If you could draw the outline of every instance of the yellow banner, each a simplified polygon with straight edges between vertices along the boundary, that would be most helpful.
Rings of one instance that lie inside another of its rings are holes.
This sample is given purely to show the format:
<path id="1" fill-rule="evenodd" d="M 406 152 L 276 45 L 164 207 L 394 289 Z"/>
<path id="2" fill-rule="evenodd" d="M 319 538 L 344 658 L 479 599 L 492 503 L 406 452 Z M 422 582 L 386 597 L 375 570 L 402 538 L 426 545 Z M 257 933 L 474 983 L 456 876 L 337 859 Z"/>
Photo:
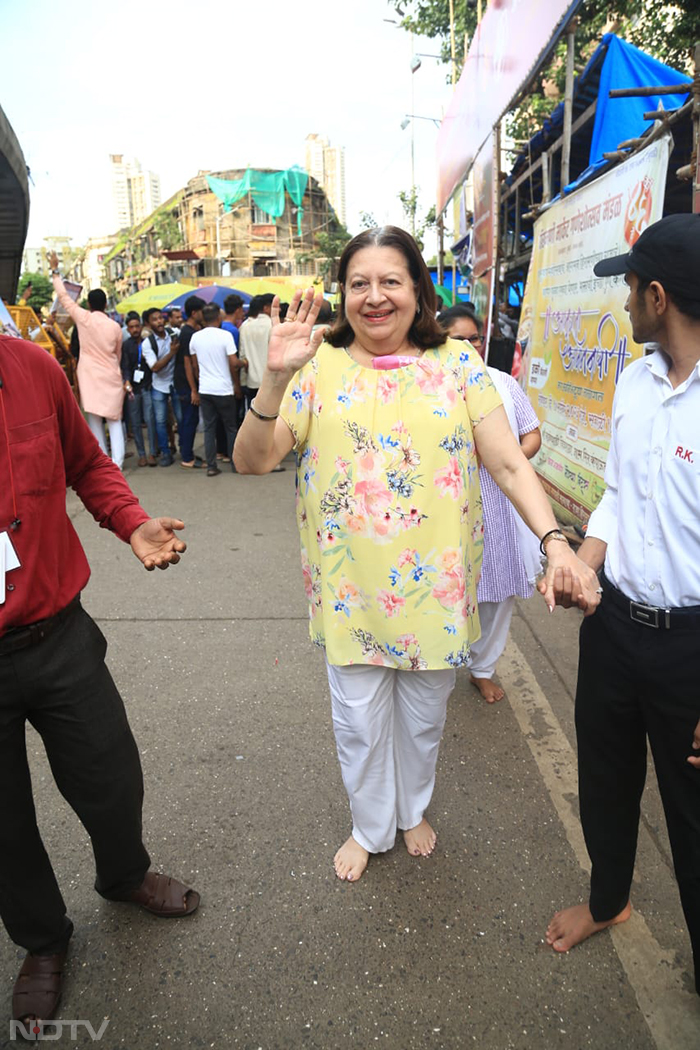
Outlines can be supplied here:
<path id="1" fill-rule="evenodd" d="M 616 384 L 626 364 L 642 355 L 642 347 L 634 343 L 625 304 L 628 292 L 624 277 L 596 278 L 592 268 L 599 259 L 627 252 L 647 225 L 661 218 L 671 137 L 665 137 L 582 189 L 552 206 L 535 223 L 533 253 L 527 279 L 518 337 L 523 351 L 522 380 L 542 426 L 542 447 L 533 464 L 564 520 L 586 522 L 604 492 L 603 476 L 611 432 L 612 405 Z"/>

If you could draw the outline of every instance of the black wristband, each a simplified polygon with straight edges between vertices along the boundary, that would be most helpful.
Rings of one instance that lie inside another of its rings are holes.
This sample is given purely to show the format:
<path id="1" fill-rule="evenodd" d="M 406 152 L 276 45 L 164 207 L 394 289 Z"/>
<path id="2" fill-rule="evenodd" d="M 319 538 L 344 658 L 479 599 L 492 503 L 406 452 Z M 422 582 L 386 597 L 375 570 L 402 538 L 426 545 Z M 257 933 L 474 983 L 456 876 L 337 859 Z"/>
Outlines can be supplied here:
<path id="1" fill-rule="evenodd" d="M 555 528 L 548 531 L 540 540 L 539 548 L 542 555 L 546 557 L 546 552 L 545 541 L 551 536 L 556 536 L 558 541 L 562 541 L 568 543 L 566 536 L 562 533 L 560 528 Z"/>

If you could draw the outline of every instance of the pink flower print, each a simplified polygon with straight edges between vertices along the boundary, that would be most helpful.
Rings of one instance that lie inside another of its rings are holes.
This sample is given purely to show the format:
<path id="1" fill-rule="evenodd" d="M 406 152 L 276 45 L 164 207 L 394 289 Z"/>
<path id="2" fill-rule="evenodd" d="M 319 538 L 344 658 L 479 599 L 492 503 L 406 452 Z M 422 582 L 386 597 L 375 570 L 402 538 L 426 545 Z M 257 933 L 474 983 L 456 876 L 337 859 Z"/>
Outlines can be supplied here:
<path id="1" fill-rule="evenodd" d="M 438 393 L 445 380 L 445 374 L 441 367 L 436 368 L 424 361 L 416 373 L 416 381 L 422 393 L 428 395 Z"/>
<path id="2" fill-rule="evenodd" d="M 310 566 L 307 560 L 302 560 L 302 571 L 305 591 L 307 599 L 311 600 L 313 593 L 313 580 Z"/>
<path id="3" fill-rule="evenodd" d="M 342 475 L 346 476 L 350 467 L 350 463 L 342 458 L 343 457 L 338 456 L 335 460 L 335 467 L 338 472 Z"/>
<path id="4" fill-rule="evenodd" d="M 406 650 L 413 645 L 418 646 L 418 640 L 415 634 L 405 634 L 398 637 L 396 641 L 397 646 Z"/>
<path id="5" fill-rule="evenodd" d="M 406 548 L 398 557 L 398 566 L 403 567 L 407 565 L 415 565 L 415 559 L 417 554 L 417 550 L 409 548 Z"/>
<path id="6" fill-rule="evenodd" d="M 367 478 L 378 477 L 383 473 L 384 459 L 383 454 L 376 450 L 368 450 L 358 457 L 357 462 L 358 470 L 361 476 Z"/>
<path id="7" fill-rule="evenodd" d="M 463 485 L 461 472 L 459 463 L 456 457 L 450 457 L 449 466 L 440 469 L 435 473 L 434 482 L 439 491 L 441 497 L 448 496 L 457 501 L 462 493 Z"/>
<path id="8" fill-rule="evenodd" d="M 364 507 L 367 514 L 373 518 L 383 514 L 392 501 L 392 493 L 380 479 L 371 478 L 357 483 L 355 487 L 355 496 Z"/>
<path id="9" fill-rule="evenodd" d="M 375 653 L 368 659 L 367 663 L 377 666 L 384 666 L 385 664 L 384 658 L 381 653 Z"/>
<path id="10" fill-rule="evenodd" d="M 462 559 L 460 552 L 455 548 L 447 548 L 442 553 L 437 560 L 440 568 L 446 571 L 451 571 L 460 566 Z"/>
<path id="11" fill-rule="evenodd" d="M 373 527 L 376 535 L 382 537 L 387 536 L 390 532 L 395 531 L 395 523 L 388 511 L 380 515 L 374 515 L 372 519 Z"/>
<path id="12" fill-rule="evenodd" d="M 362 514 L 348 514 L 344 516 L 344 522 L 348 531 L 357 535 L 361 535 L 366 533 L 368 529 L 368 519 L 366 515 Z"/>
<path id="13" fill-rule="evenodd" d="M 402 607 L 405 605 L 406 599 L 391 592 L 386 590 L 379 590 L 377 593 L 377 600 L 388 618 L 392 618 L 398 615 Z"/>
<path id="14" fill-rule="evenodd" d="M 333 547 L 337 544 L 337 537 L 335 533 L 329 530 L 317 531 L 317 539 L 320 550 L 326 550 Z"/>
<path id="15" fill-rule="evenodd" d="M 432 596 L 444 607 L 453 609 L 463 605 L 466 592 L 466 586 L 464 570 L 460 565 L 439 575 L 436 585 L 432 591 Z"/>
<path id="16" fill-rule="evenodd" d="M 377 391 L 378 396 L 381 403 L 386 404 L 392 401 L 398 388 L 398 383 L 396 379 L 389 374 L 385 373 L 380 373 L 378 380 Z"/>

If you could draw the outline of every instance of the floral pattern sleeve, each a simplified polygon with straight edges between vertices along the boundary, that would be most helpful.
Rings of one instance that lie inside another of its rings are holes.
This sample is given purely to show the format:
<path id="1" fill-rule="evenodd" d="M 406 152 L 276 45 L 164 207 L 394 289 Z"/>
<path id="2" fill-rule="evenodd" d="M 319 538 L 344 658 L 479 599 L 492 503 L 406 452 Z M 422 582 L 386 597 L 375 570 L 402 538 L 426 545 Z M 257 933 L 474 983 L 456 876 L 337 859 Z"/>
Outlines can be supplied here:
<path id="1" fill-rule="evenodd" d="M 496 408 L 502 405 L 502 400 L 493 382 L 487 372 L 480 356 L 473 350 L 465 350 L 460 353 L 460 362 L 463 366 L 464 386 L 464 396 L 472 427 L 476 427 L 480 422 Z"/>
<path id="2" fill-rule="evenodd" d="M 315 357 L 294 375 L 287 388 L 280 409 L 280 416 L 289 427 L 295 439 L 294 448 L 299 454 L 307 443 L 312 415 L 320 410 L 320 405 L 316 405 L 316 391 L 318 367 L 317 359 Z"/>

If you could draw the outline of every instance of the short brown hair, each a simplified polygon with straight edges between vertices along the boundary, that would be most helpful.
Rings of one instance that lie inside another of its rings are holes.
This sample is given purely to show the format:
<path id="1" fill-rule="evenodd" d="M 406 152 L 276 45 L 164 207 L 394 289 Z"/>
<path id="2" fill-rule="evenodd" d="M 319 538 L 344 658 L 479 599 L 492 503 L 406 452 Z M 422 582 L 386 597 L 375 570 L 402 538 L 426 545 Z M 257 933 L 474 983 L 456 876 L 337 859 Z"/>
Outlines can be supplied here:
<path id="1" fill-rule="evenodd" d="M 337 319 L 324 338 L 335 347 L 347 347 L 355 335 L 345 313 L 345 282 L 350 261 L 357 252 L 370 246 L 394 248 L 403 255 L 416 290 L 418 311 L 408 332 L 408 338 L 412 345 L 423 350 L 442 345 L 448 337 L 436 320 L 437 304 L 437 295 L 429 272 L 416 242 L 406 231 L 394 226 L 383 226 L 364 231 L 356 236 L 346 245 L 339 262 L 338 281 L 342 288 Z"/>

